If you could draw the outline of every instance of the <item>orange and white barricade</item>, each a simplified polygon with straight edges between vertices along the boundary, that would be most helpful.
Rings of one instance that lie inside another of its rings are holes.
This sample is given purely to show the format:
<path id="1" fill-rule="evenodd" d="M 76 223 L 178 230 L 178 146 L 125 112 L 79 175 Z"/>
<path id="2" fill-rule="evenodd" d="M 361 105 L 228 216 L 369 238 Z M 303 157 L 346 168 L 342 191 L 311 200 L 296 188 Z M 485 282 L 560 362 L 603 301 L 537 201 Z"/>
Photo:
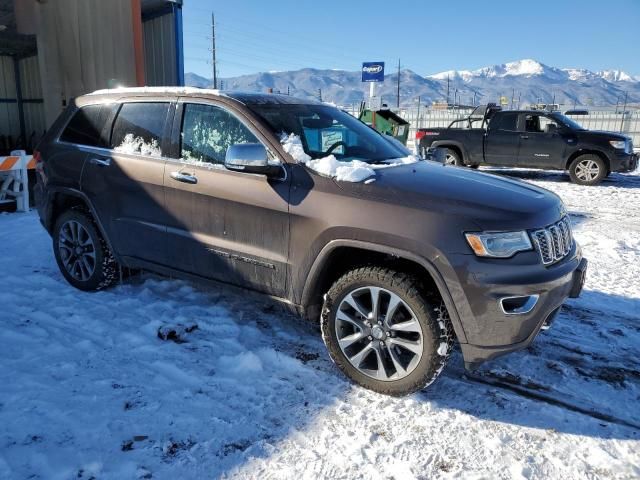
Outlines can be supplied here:
<path id="1" fill-rule="evenodd" d="M 29 212 L 28 169 L 36 167 L 31 155 L 26 155 L 26 152 L 22 150 L 11 151 L 11 156 L 0 157 L 0 203 L 9 202 L 15 200 L 16 204 L 16 211 Z"/>

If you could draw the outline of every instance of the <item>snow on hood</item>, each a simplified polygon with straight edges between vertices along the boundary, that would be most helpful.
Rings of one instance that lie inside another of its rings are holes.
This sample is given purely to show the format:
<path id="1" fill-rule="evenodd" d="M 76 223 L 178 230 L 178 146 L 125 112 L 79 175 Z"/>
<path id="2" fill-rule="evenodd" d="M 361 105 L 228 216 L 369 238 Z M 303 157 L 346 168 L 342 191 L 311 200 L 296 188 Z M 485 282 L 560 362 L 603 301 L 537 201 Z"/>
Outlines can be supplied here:
<path id="1" fill-rule="evenodd" d="M 333 154 L 319 159 L 312 159 L 304 150 L 300 137 L 292 133 L 288 135 L 284 132 L 281 137 L 281 143 L 285 151 L 298 163 L 304 164 L 309 168 L 323 175 L 330 176 L 338 181 L 351 182 L 373 181 L 375 176 L 375 170 L 406 164 L 417 163 L 420 159 L 412 154 L 402 158 L 392 159 L 383 164 L 379 164 L 373 165 L 359 160 L 343 161 L 338 160 Z"/>

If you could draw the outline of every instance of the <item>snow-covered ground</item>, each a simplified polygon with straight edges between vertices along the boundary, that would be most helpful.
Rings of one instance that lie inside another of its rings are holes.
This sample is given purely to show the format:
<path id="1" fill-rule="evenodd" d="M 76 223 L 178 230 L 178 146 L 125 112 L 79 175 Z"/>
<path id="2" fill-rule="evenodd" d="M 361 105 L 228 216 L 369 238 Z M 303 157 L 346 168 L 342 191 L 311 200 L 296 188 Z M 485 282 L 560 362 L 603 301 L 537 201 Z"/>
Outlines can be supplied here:
<path id="1" fill-rule="evenodd" d="M 640 478 L 640 175 L 614 175 L 598 187 L 576 187 L 563 174 L 510 170 L 511 175 L 551 189 L 563 198 L 572 216 L 576 236 L 591 263 L 584 296 L 568 303 L 551 330 L 542 334 L 529 349 L 495 361 L 474 374 L 464 374 L 460 354 L 455 354 L 443 377 L 428 390 L 403 399 L 384 397 L 351 385 L 331 364 L 316 329 L 300 322 L 270 303 L 229 292 L 206 289 L 181 281 L 143 275 L 102 293 L 82 293 L 66 284 L 53 259 L 50 239 L 40 226 L 35 213 L 0 215 L 0 479 L 256 478 L 396 478 L 511 478 Z"/>

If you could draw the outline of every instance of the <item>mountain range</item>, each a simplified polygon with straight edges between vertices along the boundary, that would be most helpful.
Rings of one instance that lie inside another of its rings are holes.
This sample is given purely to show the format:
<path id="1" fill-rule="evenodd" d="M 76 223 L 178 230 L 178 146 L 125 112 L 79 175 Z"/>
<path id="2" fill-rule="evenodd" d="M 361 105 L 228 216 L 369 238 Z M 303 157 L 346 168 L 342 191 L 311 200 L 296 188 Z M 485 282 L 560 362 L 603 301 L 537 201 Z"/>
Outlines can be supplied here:
<path id="1" fill-rule="evenodd" d="M 628 104 L 640 103 L 640 79 L 618 70 L 591 71 L 586 69 L 552 67 L 530 58 L 473 70 L 453 70 L 426 76 L 422 76 L 408 69 L 400 70 L 400 102 L 402 106 L 416 105 L 419 96 L 422 105 L 446 101 L 448 92 L 449 103 L 470 104 L 497 102 L 503 95 L 515 107 L 523 107 L 532 103 L 559 103 L 565 106 L 609 106 L 623 103 L 626 95 Z M 306 98 L 317 98 L 343 106 L 357 104 L 368 97 L 369 86 L 361 82 L 361 72 L 354 71 L 305 68 L 293 71 L 264 72 L 222 79 L 222 89 L 264 92 L 271 90 Z M 376 88 L 384 103 L 395 107 L 398 73 L 385 74 L 385 81 Z M 212 80 L 192 73 L 186 73 L 185 82 L 188 86 L 212 87 Z"/>

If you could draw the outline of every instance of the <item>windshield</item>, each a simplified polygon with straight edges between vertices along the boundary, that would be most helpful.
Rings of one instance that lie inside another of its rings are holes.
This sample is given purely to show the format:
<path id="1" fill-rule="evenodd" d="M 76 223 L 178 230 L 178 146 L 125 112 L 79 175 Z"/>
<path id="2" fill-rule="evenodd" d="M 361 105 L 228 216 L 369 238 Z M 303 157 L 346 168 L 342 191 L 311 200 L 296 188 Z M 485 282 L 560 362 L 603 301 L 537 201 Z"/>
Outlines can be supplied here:
<path id="1" fill-rule="evenodd" d="M 573 130 L 587 130 L 578 123 L 564 115 L 559 113 L 552 113 L 550 116 L 559 123 Z"/>
<path id="2" fill-rule="evenodd" d="M 394 145 L 377 132 L 349 114 L 331 106 L 311 104 L 285 105 L 262 105 L 254 104 L 248 106 L 251 110 L 265 120 L 275 135 L 280 135 L 284 133 L 288 135 L 292 133 L 300 137 L 305 153 L 314 159 L 322 158 L 333 154 L 338 161 L 346 161 L 359 160 L 369 163 L 378 163 L 388 160 L 404 157 L 408 154 Z"/>

